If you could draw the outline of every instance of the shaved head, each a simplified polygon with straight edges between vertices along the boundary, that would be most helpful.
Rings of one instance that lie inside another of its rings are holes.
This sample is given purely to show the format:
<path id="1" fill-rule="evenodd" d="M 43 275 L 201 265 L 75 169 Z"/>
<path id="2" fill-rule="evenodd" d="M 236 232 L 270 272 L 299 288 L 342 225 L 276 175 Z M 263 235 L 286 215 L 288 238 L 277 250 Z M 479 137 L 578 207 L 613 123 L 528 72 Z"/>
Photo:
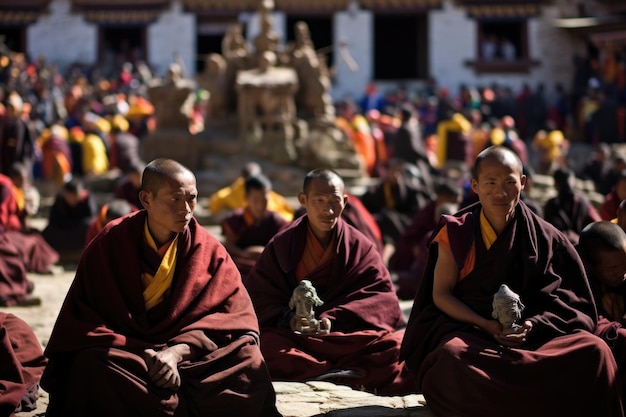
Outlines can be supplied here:
<path id="1" fill-rule="evenodd" d="M 156 195 L 159 189 L 161 189 L 168 180 L 180 174 L 193 176 L 193 173 L 187 168 L 173 159 L 162 158 L 158 158 L 149 163 L 144 169 L 142 177 L 141 189 L 152 194 Z"/>
<path id="2" fill-rule="evenodd" d="M 486 160 L 493 160 L 505 165 L 516 168 L 520 175 L 523 175 L 523 164 L 517 155 L 511 150 L 502 146 L 492 146 L 482 151 L 478 156 L 477 155 L 472 174 L 474 179 L 478 179 L 482 162 Z"/>
<path id="3" fill-rule="evenodd" d="M 619 225 L 613 223 L 608 221 L 598 221 L 589 224 L 581 231 L 577 248 L 582 259 L 595 264 L 598 259 L 598 252 L 603 251 L 622 251 L 626 245 L 626 234 Z"/>
<path id="4" fill-rule="evenodd" d="M 303 185 L 303 193 L 307 195 L 311 187 L 311 182 L 314 180 L 322 180 L 330 182 L 339 185 L 342 192 L 345 190 L 345 186 L 343 180 L 339 174 L 332 169 L 324 168 L 319 168 L 309 172 L 305 177 Z"/>

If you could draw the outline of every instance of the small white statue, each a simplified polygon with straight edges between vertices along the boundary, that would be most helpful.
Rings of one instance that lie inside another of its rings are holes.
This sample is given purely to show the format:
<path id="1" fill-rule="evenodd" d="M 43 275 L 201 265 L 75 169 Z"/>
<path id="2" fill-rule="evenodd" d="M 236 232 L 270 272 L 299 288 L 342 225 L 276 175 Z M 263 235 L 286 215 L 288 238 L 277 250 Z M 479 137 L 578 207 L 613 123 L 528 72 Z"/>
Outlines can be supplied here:
<path id="1" fill-rule="evenodd" d="M 294 316 L 296 331 L 306 333 L 317 333 L 320 329 L 320 321 L 316 319 L 314 309 L 314 307 L 322 305 L 323 301 L 318 297 L 316 289 L 309 280 L 302 280 L 298 286 L 294 289 L 288 305 L 291 309 L 295 309 L 295 318 Z M 303 324 L 303 318 L 306 319 L 306 325 Z"/>
<path id="2" fill-rule="evenodd" d="M 519 295 L 512 291 L 506 284 L 502 284 L 497 292 L 494 294 L 492 306 L 493 310 L 492 317 L 500 322 L 505 333 L 510 333 L 514 332 L 520 328 L 519 320 L 521 319 L 522 313 L 525 307 L 522 303 Z"/>

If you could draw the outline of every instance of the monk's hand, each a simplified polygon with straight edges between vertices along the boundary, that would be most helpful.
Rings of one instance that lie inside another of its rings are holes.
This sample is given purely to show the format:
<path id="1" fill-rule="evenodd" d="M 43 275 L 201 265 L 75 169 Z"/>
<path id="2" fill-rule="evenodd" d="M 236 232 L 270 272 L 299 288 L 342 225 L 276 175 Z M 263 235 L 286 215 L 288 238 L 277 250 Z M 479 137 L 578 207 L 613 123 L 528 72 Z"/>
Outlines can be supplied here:
<path id="1" fill-rule="evenodd" d="M 158 352 L 152 349 L 145 349 L 145 356 L 146 362 L 148 369 L 148 376 L 152 382 L 158 387 L 175 391 L 179 390 L 181 383 L 181 378 L 178 368 L 178 364 L 184 357 L 176 346 L 173 346 Z"/>
<path id="2" fill-rule="evenodd" d="M 514 331 L 510 333 L 504 334 L 500 334 L 496 336 L 496 340 L 501 344 L 505 346 L 512 347 L 518 347 L 526 343 L 528 336 L 532 330 L 533 326 L 532 322 L 527 320 L 518 328 Z"/>
<path id="3" fill-rule="evenodd" d="M 318 334 L 327 334 L 331 332 L 331 323 L 330 319 L 326 318 L 322 318 L 320 321 L 320 328 L 318 332 Z"/>

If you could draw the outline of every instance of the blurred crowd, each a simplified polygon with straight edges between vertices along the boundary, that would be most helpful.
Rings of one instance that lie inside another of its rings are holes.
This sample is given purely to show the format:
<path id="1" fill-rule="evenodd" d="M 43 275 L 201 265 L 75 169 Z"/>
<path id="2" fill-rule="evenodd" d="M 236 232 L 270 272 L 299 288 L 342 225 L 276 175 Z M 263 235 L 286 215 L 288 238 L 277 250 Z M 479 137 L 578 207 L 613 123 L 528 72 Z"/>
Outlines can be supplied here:
<path id="1" fill-rule="evenodd" d="M 530 195 L 531 180 L 524 194 L 526 203 L 575 241 L 583 226 L 598 219 L 615 220 L 621 202 L 626 198 L 626 156 L 618 150 L 626 138 L 626 72 L 623 53 L 591 51 L 586 58 L 575 58 L 575 76 L 571 87 L 560 83 L 549 89 L 544 84 L 526 85 L 517 91 L 505 85 L 474 86 L 462 85 L 455 92 L 430 77 L 421 88 L 409 88 L 401 85 L 384 92 L 371 82 L 361 96 L 335 102 L 336 125 L 353 144 L 368 176 L 374 179 L 363 195 L 351 196 L 375 220 L 369 224 L 373 238 L 378 239 L 385 262 L 395 275 L 399 288 L 409 281 L 409 288 L 398 292 L 409 298 L 425 257 L 424 244 L 439 215 L 476 201 L 469 184 L 471 168 L 477 154 L 490 145 L 502 145 L 514 150 L 521 159 L 529 180 L 536 173 L 554 178 L 553 200 L 533 202 Z M 97 67 L 73 66 L 65 74 L 42 58 L 30 61 L 24 54 L 4 53 L 0 58 L 0 173 L 11 179 L 21 221 L 14 227 L 29 232 L 28 218 L 38 214 L 37 184 L 49 184 L 57 194 L 43 236 L 53 250 L 63 253 L 74 251 L 79 254 L 89 239 L 111 219 L 141 208 L 137 195 L 145 162 L 141 159 L 141 140 L 156 127 L 153 103 L 148 99 L 147 88 L 157 77 L 144 62 L 123 62 L 115 72 L 102 75 Z M 119 178 L 113 202 L 97 205 L 85 182 L 113 172 Z M 189 130 L 194 134 L 203 124 L 204 92 L 198 91 L 195 105 L 189 117 Z M 567 153 L 572 143 L 586 144 L 593 152 L 581 163 L 573 164 Z M 588 180 L 605 201 L 597 205 L 576 188 L 576 179 Z"/>

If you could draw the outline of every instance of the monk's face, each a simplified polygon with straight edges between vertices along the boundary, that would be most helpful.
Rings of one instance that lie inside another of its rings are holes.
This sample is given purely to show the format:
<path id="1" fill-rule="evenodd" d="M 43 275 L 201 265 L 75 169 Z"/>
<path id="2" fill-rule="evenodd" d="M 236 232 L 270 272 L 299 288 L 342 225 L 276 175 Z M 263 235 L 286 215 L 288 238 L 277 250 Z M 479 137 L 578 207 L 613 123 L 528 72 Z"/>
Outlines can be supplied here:
<path id="1" fill-rule="evenodd" d="M 262 218 L 265 211 L 267 207 L 269 190 L 261 189 L 251 189 L 247 192 L 246 197 L 247 207 L 254 218 L 258 219 Z"/>
<path id="2" fill-rule="evenodd" d="M 596 264 L 591 267 L 592 274 L 605 285 L 611 288 L 615 288 L 620 286 L 623 284 L 626 277 L 626 246 L 620 250 L 614 250 L 608 251 L 598 250 Z"/>
<path id="3" fill-rule="evenodd" d="M 477 178 L 472 179 L 471 183 L 473 191 L 478 195 L 483 208 L 484 213 L 488 220 L 503 219 L 507 221 L 514 216 L 515 209 L 520 199 L 520 195 L 526 181 L 526 177 L 521 173 L 518 166 L 512 158 L 508 156 L 503 162 L 494 157 L 488 157 L 481 162 Z"/>
<path id="4" fill-rule="evenodd" d="M 298 196 L 299 201 L 306 210 L 310 227 L 318 238 L 323 238 L 329 235 L 335 227 L 347 201 L 347 197 L 344 192 L 344 186 L 342 182 L 336 179 L 313 179 L 310 184 L 310 188 L 307 194 L 301 193 Z"/>
<path id="5" fill-rule="evenodd" d="M 174 235 L 183 231 L 188 225 L 193 215 L 197 200 L 197 190 L 195 177 L 189 172 L 179 173 L 167 179 L 155 194 L 144 190 L 140 191 L 140 199 L 144 207 L 148 213 L 148 224 L 150 231 L 157 243 L 162 244 L 172 239 Z"/>

